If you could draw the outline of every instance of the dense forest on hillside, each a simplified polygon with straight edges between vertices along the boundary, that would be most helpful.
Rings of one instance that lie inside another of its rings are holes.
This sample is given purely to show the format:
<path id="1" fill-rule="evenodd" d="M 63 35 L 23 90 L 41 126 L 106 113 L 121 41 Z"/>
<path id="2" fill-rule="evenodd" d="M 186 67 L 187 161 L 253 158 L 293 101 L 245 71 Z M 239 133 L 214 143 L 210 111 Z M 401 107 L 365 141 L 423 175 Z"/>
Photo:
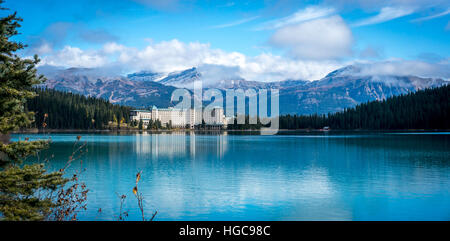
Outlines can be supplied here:
<path id="1" fill-rule="evenodd" d="M 280 117 L 280 129 L 306 129 L 306 128 L 319 129 L 328 126 L 332 129 L 358 129 L 377 130 L 400 129 L 450 129 L 450 85 L 446 85 L 438 88 L 421 90 L 413 93 L 392 97 L 382 101 L 374 101 L 358 105 L 356 107 L 347 109 L 341 112 L 325 115 L 315 115 L 303 116 L 289 115 Z"/>
<path id="2" fill-rule="evenodd" d="M 36 88 L 38 96 L 27 101 L 26 106 L 27 110 L 35 112 L 35 122 L 32 127 L 42 128 L 45 118 L 46 128 L 53 129 L 103 129 L 107 128 L 110 121 L 117 123 L 119 121 L 123 123 L 129 123 L 129 117 L 130 107 L 111 104 L 106 100 L 90 97 L 86 97 L 82 95 L 63 92 L 50 89 L 44 89 Z"/>
<path id="3" fill-rule="evenodd" d="M 345 130 L 356 129 L 377 130 L 400 129 L 450 129 L 450 105 L 450 84 L 438 88 L 422 90 L 414 93 L 391 97 L 382 101 L 375 101 L 364 103 L 337 113 L 331 113 L 327 115 L 286 115 L 280 117 L 280 129 L 320 129 L 328 125 L 331 129 L 341 129 Z M 130 123 L 129 116 L 131 108 L 112 104 L 106 100 L 47 89 L 36 89 L 38 96 L 28 101 L 26 107 L 36 113 L 36 121 L 33 127 L 42 127 L 44 120 L 44 114 L 48 115 L 46 119 L 47 128 L 54 129 L 103 129 L 108 128 L 108 122 Z M 261 129 L 262 125 L 239 125 L 235 123 L 228 126 L 229 130 Z M 248 115 L 246 119 L 248 124 Z"/>

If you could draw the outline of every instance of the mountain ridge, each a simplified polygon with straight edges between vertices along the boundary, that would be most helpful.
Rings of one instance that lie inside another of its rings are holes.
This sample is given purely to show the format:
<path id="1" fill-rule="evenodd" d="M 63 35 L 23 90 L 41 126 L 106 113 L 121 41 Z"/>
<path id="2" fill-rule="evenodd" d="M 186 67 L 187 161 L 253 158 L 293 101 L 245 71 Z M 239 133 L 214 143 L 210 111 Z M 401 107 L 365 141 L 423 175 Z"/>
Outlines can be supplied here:
<path id="1" fill-rule="evenodd" d="M 415 76 L 404 76 L 364 75 L 357 66 L 348 66 L 331 72 L 322 79 L 313 81 L 297 80 L 287 80 L 276 82 L 266 82 L 248 81 L 242 78 L 224 79 L 210 83 L 203 83 L 205 89 L 212 88 L 223 89 L 268 89 L 275 88 L 280 90 L 280 114 L 312 114 L 317 113 L 322 114 L 339 111 L 372 100 L 381 100 L 393 96 L 404 94 L 422 89 L 441 86 L 449 82 L 442 79 L 430 78 L 423 78 Z M 112 103 L 122 104 L 137 107 L 147 107 L 153 105 L 160 107 L 166 107 L 174 105 L 170 102 L 171 92 L 177 88 L 193 89 L 193 83 L 197 81 L 204 81 L 202 73 L 195 67 L 183 71 L 179 71 L 167 74 L 163 74 L 150 71 L 143 71 L 123 76 L 106 76 L 100 71 L 93 69 L 81 69 L 73 68 L 62 70 L 58 70 L 54 73 L 46 74 L 48 80 L 43 86 L 54 89 L 107 99 Z"/>

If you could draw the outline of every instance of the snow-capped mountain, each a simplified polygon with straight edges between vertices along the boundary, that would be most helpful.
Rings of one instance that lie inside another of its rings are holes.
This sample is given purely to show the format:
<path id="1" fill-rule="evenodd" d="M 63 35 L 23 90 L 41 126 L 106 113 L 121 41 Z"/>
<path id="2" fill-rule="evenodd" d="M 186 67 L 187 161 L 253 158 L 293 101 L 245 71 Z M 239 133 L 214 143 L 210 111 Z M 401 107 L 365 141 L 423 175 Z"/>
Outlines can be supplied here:
<path id="1" fill-rule="evenodd" d="M 162 107 L 168 107 L 170 98 L 172 93 L 175 88 L 171 86 L 167 86 L 153 81 L 141 81 L 133 80 L 129 78 L 120 76 L 115 77 L 107 76 L 99 76 L 96 71 L 89 69 L 82 69 L 72 68 L 65 70 L 60 70 L 46 75 L 47 80 L 43 85 L 44 87 L 100 98 L 106 99 L 113 103 L 127 105 L 137 107 L 147 107 L 150 103 Z"/>
<path id="2" fill-rule="evenodd" d="M 175 87 L 192 89 L 195 81 L 203 81 L 203 88 L 232 89 L 268 89 L 275 88 L 280 90 L 280 110 L 282 114 L 304 114 L 336 112 L 361 103 L 373 100 L 381 100 L 391 96 L 403 94 L 421 89 L 440 86 L 449 83 L 443 79 L 423 78 L 414 76 L 365 75 L 358 66 L 348 66 L 332 72 L 325 77 L 316 81 L 290 80 L 266 83 L 246 80 L 238 77 L 230 79 L 225 79 L 207 83 L 203 75 L 196 67 L 182 71 L 166 74 L 144 71 L 128 75 L 127 77 L 121 76 L 114 77 L 108 76 L 103 76 L 93 69 L 80 69 L 74 68 L 63 70 L 58 69 L 51 71 L 45 69 L 48 80 L 44 85 L 49 88 L 72 92 L 107 99 L 112 102 L 139 107 L 154 105 L 161 107 L 165 107 L 173 105 L 170 101 L 171 94 Z"/>
<path id="3" fill-rule="evenodd" d="M 182 71 L 176 72 L 175 72 L 168 74 L 168 76 L 160 80 L 160 83 L 163 84 L 172 86 L 180 88 L 184 88 L 188 87 L 194 83 L 195 81 L 199 81 L 201 79 L 201 75 L 197 69 L 198 68 L 193 68 Z"/>
<path id="4" fill-rule="evenodd" d="M 386 99 L 386 98 L 411 92 L 426 88 L 436 87 L 449 83 L 441 79 L 423 78 L 412 76 L 375 76 L 359 75 L 347 70 L 355 68 L 351 66 L 333 72 L 329 74 L 323 79 L 306 83 L 302 85 L 292 86 L 280 90 L 280 107 L 284 113 L 298 114 L 326 113 L 335 112 L 369 101 Z"/>
<path id="5" fill-rule="evenodd" d="M 134 81 L 151 81 L 158 82 L 166 77 L 167 77 L 167 75 L 160 73 L 156 73 L 149 71 L 142 71 L 140 72 L 134 73 L 127 75 L 127 78 Z"/>

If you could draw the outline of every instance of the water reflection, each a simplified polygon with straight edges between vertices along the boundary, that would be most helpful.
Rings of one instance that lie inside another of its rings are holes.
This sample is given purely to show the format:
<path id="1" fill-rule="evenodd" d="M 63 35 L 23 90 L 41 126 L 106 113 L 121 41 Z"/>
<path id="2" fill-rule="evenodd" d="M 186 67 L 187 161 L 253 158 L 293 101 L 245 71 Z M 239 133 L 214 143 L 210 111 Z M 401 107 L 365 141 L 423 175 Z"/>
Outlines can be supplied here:
<path id="1" fill-rule="evenodd" d="M 227 143 L 226 132 L 223 132 L 219 135 L 209 136 L 208 141 L 212 145 L 196 145 L 199 139 L 204 138 L 195 134 L 195 132 L 187 132 L 181 131 L 179 132 L 164 133 L 158 134 L 153 134 L 145 132 L 135 135 L 134 149 L 137 155 L 141 157 L 152 157 L 152 159 L 156 160 L 161 157 L 169 158 L 189 156 L 194 159 L 197 152 L 206 153 L 216 153 L 216 158 L 222 158 L 227 149 Z"/>
<path id="2" fill-rule="evenodd" d="M 309 135 L 269 136 L 229 135 L 225 134 L 205 135 L 189 132 L 176 132 L 171 134 L 161 134 L 146 133 L 131 135 L 83 135 L 82 140 L 87 141 L 89 150 L 84 160 L 87 171 L 84 177 L 90 189 L 88 211 L 79 216 L 84 219 L 113 219 L 117 213 L 119 202 L 116 193 L 129 195 L 125 207 L 130 213 L 130 220 L 136 220 L 140 217 L 131 191 L 136 172 L 143 171 L 141 184 L 149 214 L 154 209 L 158 210 L 158 220 L 450 220 L 450 135 L 426 135 L 414 136 L 377 134 L 365 135 L 329 135 L 325 136 Z M 71 151 L 76 135 L 52 135 L 53 143 L 47 154 L 55 154 L 54 168 L 58 168 L 58 160 L 63 160 Z M 100 206 L 104 213 L 99 217 L 96 211 Z"/>

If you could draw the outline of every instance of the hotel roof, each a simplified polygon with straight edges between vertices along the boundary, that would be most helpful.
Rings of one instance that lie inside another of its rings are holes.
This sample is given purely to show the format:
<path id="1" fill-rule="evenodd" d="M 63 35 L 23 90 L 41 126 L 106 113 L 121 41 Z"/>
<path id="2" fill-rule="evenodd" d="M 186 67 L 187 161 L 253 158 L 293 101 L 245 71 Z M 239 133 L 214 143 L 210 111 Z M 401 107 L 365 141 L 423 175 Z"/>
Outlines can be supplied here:
<path id="1" fill-rule="evenodd" d="M 150 113 L 152 111 L 146 110 L 133 110 L 131 111 L 138 112 L 146 112 Z"/>
<path id="2" fill-rule="evenodd" d="M 142 110 L 136 109 L 131 111 L 138 112 L 144 112 L 148 113 L 152 112 L 153 109 L 154 110 L 169 111 L 181 111 L 190 110 L 188 109 L 180 109 L 171 107 L 167 108 L 157 108 L 155 105 L 154 107 L 153 105 L 152 110 L 150 110 Z M 222 109 L 224 108 L 218 107 L 213 108 L 216 109 Z M 189 109 L 192 110 L 194 109 Z"/>

